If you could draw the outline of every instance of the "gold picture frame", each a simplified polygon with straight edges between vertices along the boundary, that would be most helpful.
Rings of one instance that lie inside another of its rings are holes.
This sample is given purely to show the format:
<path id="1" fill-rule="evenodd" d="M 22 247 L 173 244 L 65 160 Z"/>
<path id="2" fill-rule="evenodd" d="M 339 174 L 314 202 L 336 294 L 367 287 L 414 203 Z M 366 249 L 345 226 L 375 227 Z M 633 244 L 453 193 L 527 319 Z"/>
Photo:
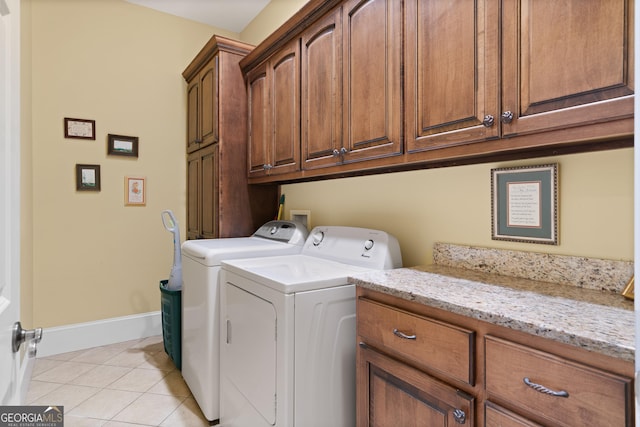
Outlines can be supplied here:
<path id="1" fill-rule="evenodd" d="M 125 206 L 146 206 L 146 178 L 142 177 L 126 176 L 124 184 L 125 202 Z"/>
<path id="2" fill-rule="evenodd" d="M 625 287 L 622 292 L 622 295 L 626 298 L 633 300 L 634 298 L 634 277 L 633 275 Z"/>

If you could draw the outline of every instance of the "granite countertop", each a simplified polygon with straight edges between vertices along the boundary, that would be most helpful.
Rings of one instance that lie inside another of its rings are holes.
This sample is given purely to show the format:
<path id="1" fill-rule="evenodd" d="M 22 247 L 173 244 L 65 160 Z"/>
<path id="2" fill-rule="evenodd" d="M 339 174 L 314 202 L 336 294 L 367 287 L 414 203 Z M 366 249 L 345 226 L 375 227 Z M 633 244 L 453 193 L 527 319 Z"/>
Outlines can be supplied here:
<path id="1" fill-rule="evenodd" d="M 608 292 L 522 278 L 501 275 L 441 265 L 416 267 L 363 273 L 349 278 L 350 283 L 457 314 L 491 323 L 632 362 L 635 356 L 635 340 L 634 336 L 635 320 L 633 302 L 616 293 Z"/>

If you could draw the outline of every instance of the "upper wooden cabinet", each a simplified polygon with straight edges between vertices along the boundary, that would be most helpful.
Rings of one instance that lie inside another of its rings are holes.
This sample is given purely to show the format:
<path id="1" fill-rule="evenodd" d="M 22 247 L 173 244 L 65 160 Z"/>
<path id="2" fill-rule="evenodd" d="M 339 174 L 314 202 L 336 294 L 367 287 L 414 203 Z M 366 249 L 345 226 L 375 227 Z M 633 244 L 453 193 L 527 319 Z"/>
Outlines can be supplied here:
<path id="1" fill-rule="evenodd" d="M 633 0 L 604 0 L 594 4 L 588 1 L 578 0 L 559 2 L 551 0 L 504 0 L 502 4 L 502 104 L 499 114 L 514 118 L 501 117 L 503 135 L 510 136 L 633 117 L 634 70 Z"/>
<path id="2" fill-rule="evenodd" d="M 499 110 L 498 39 L 498 21 L 497 10 L 490 10 L 485 1 L 472 2 L 467 0 L 447 1 L 429 1 L 409 0 L 404 3 L 406 8 L 405 93 L 405 122 L 407 151 L 432 150 L 447 146 L 482 141 L 499 136 L 498 125 L 488 127 L 483 124 L 485 115 L 494 114 Z"/>
<path id="3" fill-rule="evenodd" d="M 303 165 L 304 169 L 323 167 L 339 162 L 340 151 L 343 147 L 342 108 L 343 85 L 342 72 L 342 8 L 338 8 L 321 19 L 303 33 L 301 40 L 301 107 L 301 130 Z"/>
<path id="4" fill-rule="evenodd" d="M 283 48 L 268 61 L 248 73 L 247 78 L 248 95 L 249 153 L 248 167 L 250 177 L 269 176 L 299 170 L 300 164 L 300 145 L 299 122 L 300 118 L 299 93 L 299 42 L 295 40 Z"/>
<path id="5" fill-rule="evenodd" d="M 401 3 L 393 0 L 352 0 L 335 9 L 302 34 L 302 127 L 303 169 L 310 169 L 354 162 L 393 155 L 402 153 L 401 136 L 401 70 L 402 30 Z"/>
<path id="6" fill-rule="evenodd" d="M 218 113 L 218 56 L 214 56 L 190 82 L 187 91 L 188 102 L 187 147 L 187 152 L 192 152 L 218 141 L 218 123 L 217 119 Z"/>
<path id="7" fill-rule="evenodd" d="M 260 226 L 274 217 L 277 200 L 277 189 L 275 185 L 253 187 L 248 184 L 246 171 L 247 157 L 247 95 L 242 74 L 238 64 L 241 58 L 251 50 L 252 46 L 214 35 L 185 70 L 183 76 L 187 83 L 187 238 L 218 238 L 248 236 Z"/>
<path id="8" fill-rule="evenodd" d="M 251 149 L 260 160 L 251 163 L 252 182 L 291 181 L 320 177 L 352 175 L 502 159 L 632 146 L 634 103 L 634 41 L 633 0 L 603 0 L 595 5 L 585 0 L 458 0 L 444 1 L 404 0 L 312 0 L 241 61 L 251 92 L 261 84 L 257 76 L 265 77 L 266 102 L 259 109 L 287 118 L 261 122 L 262 129 L 279 144 L 288 167 L 276 175 L 273 158 L 260 159 L 260 153 L 274 151 L 269 145 L 253 147 L 264 139 L 251 136 Z M 287 84 L 277 84 L 269 75 L 279 56 L 286 55 L 295 47 L 299 50 L 290 70 L 299 70 L 299 76 L 289 71 Z M 286 99 L 285 108 L 272 103 L 278 98 Z"/>
<path id="9" fill-rule="evenodd" d="M 405 103 L 406 146 L 409 153 L 470 144 L 498 138 L 511 138 L 509 143 L 477 144 L 451 153 L 458 156 L 516 148 L 571 143 L 582 140 L 613 137 L 632 133 L 633 101 L 633 9 L 631 0 L 609 0 L 593 4 L 579 0 L 560 2 L 549 0 L 503 0 L 436 2 L 412 0 L 406 2 Z M 533 141 L 529 136 L 544 134 Z"/>

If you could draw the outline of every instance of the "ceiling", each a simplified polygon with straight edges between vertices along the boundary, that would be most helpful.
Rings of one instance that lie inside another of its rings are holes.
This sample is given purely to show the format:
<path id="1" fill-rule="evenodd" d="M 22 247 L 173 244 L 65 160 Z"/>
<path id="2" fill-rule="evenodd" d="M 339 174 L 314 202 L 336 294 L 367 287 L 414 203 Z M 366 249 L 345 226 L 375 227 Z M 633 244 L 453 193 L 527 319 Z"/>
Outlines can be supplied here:
<path id="1" fill-rule="evenodd" d="M 125 0 L 131 3 L 195 21 L 237 33 L 241 32 L 269 2 L 271 0 Z"/>

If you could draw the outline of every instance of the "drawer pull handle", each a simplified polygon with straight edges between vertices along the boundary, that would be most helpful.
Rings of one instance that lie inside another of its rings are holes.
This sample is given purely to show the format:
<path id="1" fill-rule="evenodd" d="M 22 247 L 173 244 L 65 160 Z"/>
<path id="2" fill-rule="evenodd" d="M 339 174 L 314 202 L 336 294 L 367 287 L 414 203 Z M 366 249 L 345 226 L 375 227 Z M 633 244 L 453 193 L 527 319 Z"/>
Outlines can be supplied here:
<path id="1" fill-rule="evenodd" d="M 407 335 L 401 332 L 397 329 L 393 329 L 393 334 L 401 338 L 411 340 L 416 340 L 416 335 Z"/>
<path id="2" fill-rule="evenodd" d="M 526 385 L 541 393 L 542 393 L 557 397 L 562 397 L 569 398 L 569 393 L 563 390 L 561 391 L 555 391 L 548 388 L 542 385 L 531 382 L 528 377 L 523 378 L 523 380 Z"/>

